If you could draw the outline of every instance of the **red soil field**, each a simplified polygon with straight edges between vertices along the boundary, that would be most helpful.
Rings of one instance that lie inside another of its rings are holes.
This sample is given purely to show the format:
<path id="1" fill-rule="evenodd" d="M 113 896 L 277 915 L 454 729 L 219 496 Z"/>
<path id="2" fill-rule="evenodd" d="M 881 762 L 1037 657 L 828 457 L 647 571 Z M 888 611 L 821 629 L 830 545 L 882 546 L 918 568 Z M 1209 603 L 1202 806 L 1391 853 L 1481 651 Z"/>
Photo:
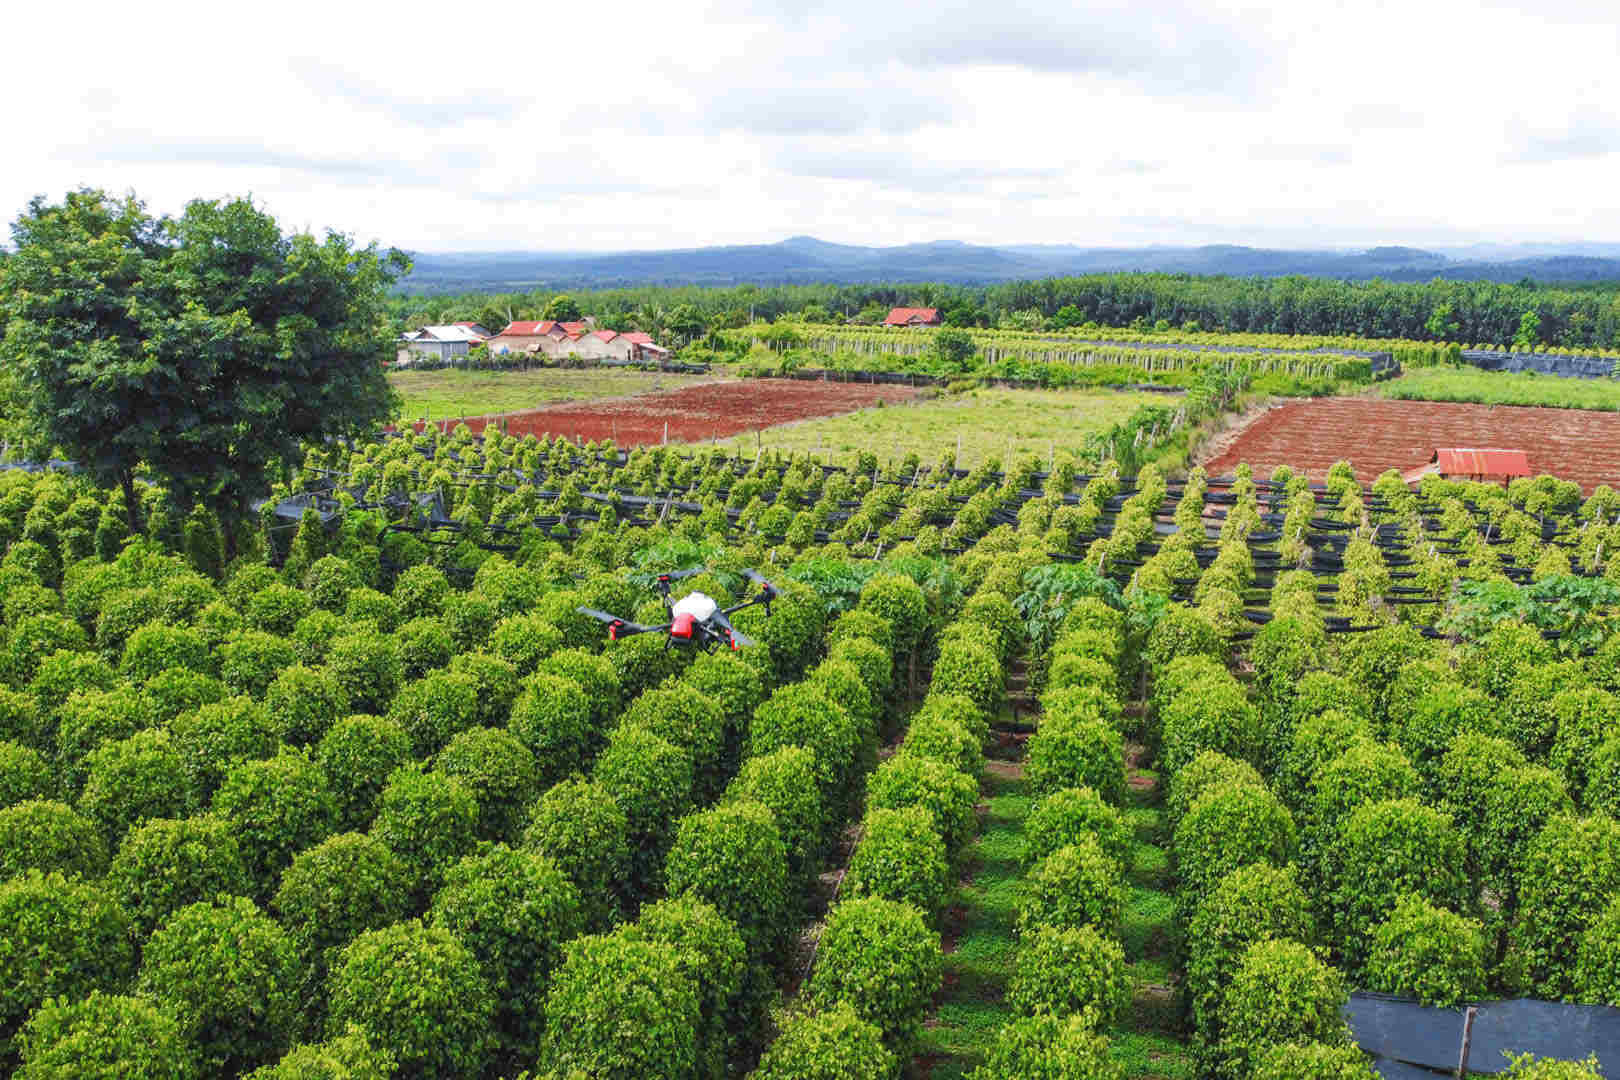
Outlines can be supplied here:
<path id="1" fill-rule="evenodd" d="M 1369 483 L 1386 469 L 1409 470 L 1427 463 L 1435 448 L 1454 447 L 1522 449 L 1526 452 L 1531 470 L 1578 482 L 1588 494 L 1601 482 L 1620 487 L 1620 413 L 1564 409 L 1351 398 L 1332 398 L 1293 402 L 1268 410 L 1204 467 L 1213 476 L 1227 474 L 1240 462 L 1250 463 L 1259 479 L 1281 464 L 1306 472 L 1312 480 L 1321 480 L 1335 461 L 1348 460 L 1362 484 Z"/>
<path id="2" fill-rule="evenodd" d="M 918 391 L 907 386 L 776 380 L 746 380 L 697 384 L 675 390 L 557 405 L 494 417 L 464 418 L 475 434 L 491 423 L 504 421 L 509 435 L 558 435 L 590 442 L 611 438 L 621 448 L 662 443 L 667 435 L 669 442 L 698 442 L 810 418 L 856 411 L 880 401 L 890 404 L 911 399 Z M 437 426 L 452 426 L 459 421 L 448 421 Z"/>

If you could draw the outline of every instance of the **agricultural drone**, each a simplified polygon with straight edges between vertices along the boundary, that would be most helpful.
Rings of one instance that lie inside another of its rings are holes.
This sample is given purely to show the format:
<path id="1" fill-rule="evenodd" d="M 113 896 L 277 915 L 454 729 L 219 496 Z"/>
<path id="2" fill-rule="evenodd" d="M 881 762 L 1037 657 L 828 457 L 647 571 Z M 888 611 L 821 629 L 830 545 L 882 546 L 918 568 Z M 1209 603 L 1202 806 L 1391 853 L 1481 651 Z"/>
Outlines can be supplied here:
<path id="1" fill-rule="evenodd" d="M 759 586 L 759 592 L 751 599 L 724 609 L 709 595 L 694 591 L 673 602 L 671 598 L 671 583 L 702 573 L 705 568 L 700 567 L 658 575 L 655 583 L 670 614 L 669 623 L 653 626 L 643 625 L 600 610 L 580 606 L 576 611 L 606 623 L 611 641 L 640 633 L 667 632 L 666 649 L 673 645 L 694 646 L 709 650 L 722 643 L 734 650 L 756 643 L 731 625 L 728 616 L 736 611 L 756 605 L 763 605 L 767 616 L 779 591 L 755 570 L 743 570 L 742 574 L 752 583 Z"/>

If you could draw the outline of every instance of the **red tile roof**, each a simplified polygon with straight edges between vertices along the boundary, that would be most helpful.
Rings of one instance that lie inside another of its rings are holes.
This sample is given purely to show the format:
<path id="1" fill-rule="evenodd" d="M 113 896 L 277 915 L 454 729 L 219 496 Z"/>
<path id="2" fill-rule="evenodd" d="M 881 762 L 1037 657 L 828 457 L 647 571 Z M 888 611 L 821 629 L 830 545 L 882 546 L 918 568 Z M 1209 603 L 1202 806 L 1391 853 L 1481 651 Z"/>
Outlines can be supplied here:
<path id="1" fill-rule="evenodd" d="M 892 309 L 884 321 L 884 325 L 905 325 L 917 323 L 937 323 L 939 319 L 938 308 L 905 308 L 897 307 Z"/>
<path id="2" fill-rule="evenodd" d="M 594 336 L 605 342 L 610 342 L 617 336 L 617 332 L 608 329 L 597 330 L 592 332 Z"/>
<path id="3" fill-rule="evenodd" d="M 573 322 L 567 323 L 559 323 L 553 320 L 539 320 L 537 321 L 513 321 L 498 336 L 544 336 L 550 334 L 554 329 L 558 329 L 572 339 L 578 339 L 588 328 L 582 323 Z"/>
<path id="4" fill-rule="evenodd" d="M 1532 476 L 1526 453 L 1521 450 L 1499 449 L 1441 448 L 1436 450 L 1430 462 L 1438 464 L 1441 474 L 1451 476 L 1474 475 L 1505 476 Z"/>
<path id="5" fill-rule="evenodd" d="M 622 337 L 633 344 L 640 345 L 650 345 L 654 343 L 652 338 L 648 333 L 637 331 L 623 333 Z"/>

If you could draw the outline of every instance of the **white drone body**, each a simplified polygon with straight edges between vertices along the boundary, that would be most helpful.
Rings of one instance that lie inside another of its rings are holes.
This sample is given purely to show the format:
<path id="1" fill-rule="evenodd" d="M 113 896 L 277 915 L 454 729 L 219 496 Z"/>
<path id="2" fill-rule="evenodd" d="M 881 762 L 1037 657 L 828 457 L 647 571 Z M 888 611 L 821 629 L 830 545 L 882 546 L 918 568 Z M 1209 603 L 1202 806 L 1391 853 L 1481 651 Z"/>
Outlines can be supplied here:
<path id="1" fill-rule="evenodd" d="M 699 623 L 707 623 L 719 609 L 719 605 L 714 599 L 703 593 L 694 591 L 673 604 L 671 608 L 672 617 L 687 615 Z"/>

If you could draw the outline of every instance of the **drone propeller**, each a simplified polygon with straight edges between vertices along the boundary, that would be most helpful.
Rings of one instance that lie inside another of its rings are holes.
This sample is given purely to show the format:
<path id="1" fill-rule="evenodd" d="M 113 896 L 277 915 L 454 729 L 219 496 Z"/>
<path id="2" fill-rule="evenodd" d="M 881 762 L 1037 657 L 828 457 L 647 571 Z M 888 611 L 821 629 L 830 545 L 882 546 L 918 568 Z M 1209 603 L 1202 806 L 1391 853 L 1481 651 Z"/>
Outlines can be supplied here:
<path id="1" fill-rule="evenodd" d="M 724 612 L 717 612 L 713 619 L 723 631 L 726 640 L 733 650 L 756 644 L 755 640 L 735 628 L 729 621 Z"/>
<path id="2" fill-rule="evenodd" d="M 754 584 L 760 586 L 761 598 L 767 602 L 777 596 L 779 591 L 760 573 L 751 569 L 745 569 L 741 571 L 745 578 Z"/>
<path id="3" fill-rule="evenodd" d="M 748 581 L 759 586 L 759 593 L 753 598 L 741 604 L 726 610 L 733 611 L 755 604 L 763 604 L 768 617 L 771 603 L 779 594 L 779 590 L 758 572 L 751 569 L 744 569 L 740 572 Z"/>
<path id="4" fill-rule="evenodd" d="M 657 574 L 655 581 L 660 594 L 668 604 L 671 599 L 670 586 L 672 582 L 683 580 L 704 572 L 706 568 L 701 566 L 682 570 Z"/>
<path id="5" fill-rule="evenodd" d="M 577 607 L 576 612 L 591 617 L 607 624 L 611 641 L 625 636 L 668 629 L 668 626 L 649 626 L 630 621 L 600 610 L 584 607 Z"/>

